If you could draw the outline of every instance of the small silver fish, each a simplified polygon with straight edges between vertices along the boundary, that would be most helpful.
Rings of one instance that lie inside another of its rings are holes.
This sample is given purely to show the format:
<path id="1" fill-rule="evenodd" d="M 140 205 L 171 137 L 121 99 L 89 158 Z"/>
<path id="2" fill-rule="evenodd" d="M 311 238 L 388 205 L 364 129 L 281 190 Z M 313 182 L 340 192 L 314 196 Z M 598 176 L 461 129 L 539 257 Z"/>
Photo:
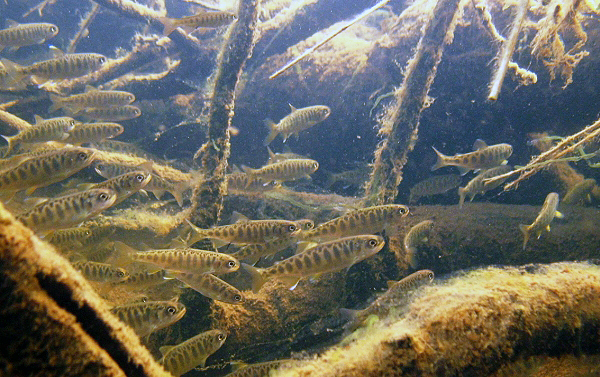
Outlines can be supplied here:
<path id="1" fill-rule="evenodd" d="M 284 143 L 292 134 L 298 137 L 299 132 L 310 128 L 326 119 L 331 113 L 331 109 L 327 106 L 320 105 L 297 109 L 290 104 L 291 113 L 281 119 L 279 123 L 276 124 L 272 121 L 268 119 L 265 122 L 270 131 L 263 144 L 265 146 L 269 145 L 276 137 L 277 135 L 282 134 Z"/>

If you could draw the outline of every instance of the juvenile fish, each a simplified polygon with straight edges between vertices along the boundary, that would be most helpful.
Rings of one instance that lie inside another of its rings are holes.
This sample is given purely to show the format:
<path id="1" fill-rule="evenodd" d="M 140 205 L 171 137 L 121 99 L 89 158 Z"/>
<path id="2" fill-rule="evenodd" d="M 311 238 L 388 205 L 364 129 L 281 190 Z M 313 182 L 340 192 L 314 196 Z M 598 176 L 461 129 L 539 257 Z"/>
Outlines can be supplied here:
<path id="1" fill-rule="evenodd" d="M 268 146 L 267 149 L 269 155 L 269 159 L 267 163 L 267 164 L 271 164 L 282 161 L 290 159 L 305 159 L 308 157 L 294 153 L 290 152 L 280 153 L 274 153 Z"/>
<path id="2" fill-rule="evenodd" d="M 270 371 L 274 370 L 286 365 L 291 365 L 296 361 L 289 359 L 280 360 L 257 363 L 245 365 L 245 364 L 238 369 L 233 372 L 226 375 L 225 377 L 266 377 L 270 376 Z"/>
<path id="3" fill-rule="evenodd" d="M 163 269 L 157 271 L 151 272 L 146 271 L 130 274 L 125 280 L 115 283 L 120 286 L 124 286 L 137 289 L 145 288 L 161 284 L 168 281 L 167 276 L 167 271 Z"/>
<path id="4" fill-rule="evenodd" d="M 284 283 L 287 288 L 294 287 L 301 278 L 324 273 L 338 271 L 351 266 L 379 252 L 385 244 L 383 237 L 375 235 L 360 235 L 340 239 L 320 244 L 279 262 L 268 268 L 257 268 L 244 264 L 243 266 L 252 275 L 252 289 L 256 294 L 267 280 L 276 279 Z"/>
<path id="5" fill-rule="evenodd" d="M 77 123 L 73 129 L 68 132 L 68 137 L 61 141 L 64 143 L 73 144 L 91 143 L 105 141 L 103 140 L 115 137 L 123 133 L 124 129 L 120 124 L 114 123 Z"/>
<path id="6" fill-rule="evenodd" d="M 163 34 L 166 36 L 170 35 L 176 28 L 181 27 L 187 34 L 198 28 L 215 28 L 229 24 L 238 19 L 236 15 L 229 12 L 219 11 L 212 11 L 210 12 L 201 12 L 195 15 L 179 18 L 172 18 L 162 17 L 158 19 L 164 26 Z"/>
<path id="7" fill-rule="evenodd" d="M 593 179 L 585 179 L 578 183 L 571 188 L 566 194 L 562 201 L 563 204 L 570 205 L 578 205 L 590 200 L 590 196 L 592 192 L 596 185 L 596 181 Z"/>
<path id="8" fill-rule="evenodd" d="M 270 131 L 263 144 L 263 145 L 267 146 L 280 134 L 283 136 L 284 142 L 292 135 L 298 136 L 299 132 L 312 127 L 326 119 L 331 113 L 331 109 L 327 106 L 320 105 L 297 109 L 290 104 L 291 113 L 281 119 L 279 123 L 275 124 L 272 120 L 268 119 L 265 122 Z"/>
<path id="9" fill-rule="evenodd" d="M 80 77 L 98 69 L 107 61 L 106 57 L 102 55 L 94 53 L 81 53 L 77 54 L 68 54 L 55 58 L 35 63 L 28 66 L 22 66 L 5 59 L 2 61 L 9 71 L 12 71 L 15 77 L 15 81 L 19 81 L 23 78 L 33 76 L 36 78 L 47 81 Z"/>
<path id="10" fill-rule="evenodd" d="M 439 175 L 430 177 L 416 184 L 410 189 L 409 202 L 410 204 L 414 204 L 418 202 L 420 198 L 435 195 L 442 194 L 459 186 L 461 181 L 460 175 L 450 174 L 448 175 Z"/>
<path id="11" fill-rule="evenodd" d="M 97 189 L 104 188 L 113 190 L 118 195 L 114 205 L 118 204 L 137 192 L 145 188 L 152 179 L 152 175 L 146 171 L 133 171 L 135 172 L 126 173 L 96 184 L 91 184 L 80 186 L 86 189 Z"/>
<path id="12" fill-rule="evenodd" d="M 166 370 L 174 376 L 178 377 L 196 367 L 197 366 L 204 367 L 207 358 L 221 347 L 227 338 L 226 332 L 219 330 L 209 330 L 193 337 L 175 346 L 164 346 L 159 348 L 163 356 L 160 362 Z"/>
<path id="13" fill-rule="evenodd" d="M 91 149 L 77 148 L 67 148 L 65 149 L 48 152 L 40 155 L 35 158 L 30 158 L 26 159 L 16 166 L 12 168 L 0 172 L 0 192 L 5 193 L 10 193 L 26 189 L 29 195 L 37 188 L 61 181 L 90 165 L 94 157 L 94 153 Z"/>
<path id="14" fill-rule="evenodd" d="M 193 231 L 188 242 L 190 245 L 203 239 L 208 239 L 221 241 L 221 244 L 233 243 L 234 244 L 250 244 L 263 243 L 281 238 L 288 238 L 297 234 L 299 228 L 298 224 L 293 221 L 283 220 L 250 220 L 228 225 L 218 226 L 207 229 L 202 229 L 187 221 Z"/>
<path id="15" fill-rule="evenodd" d="M 552 192 L 547 195 L 547 196 L 540 212 L 534 222 L 530 225 L 521 224 L 519 227 L 524 236 L 523 246 L 523 250 L 525 250 L 528 241 L 532 234 L 539 238 L 544 230 L 550 231 L 550 224 L 554 217 L 562 218 L 563 216 L 557 209 L 559 202 L 559 194 Z"/>
<path id="16" fill-rule="evenodd" d="M 53 103 L 49 109 L 49 113 L 56 111 L 61 108 L 73 113 L 76 113 L 86 108 L 105 108 L 128 105 L 135 101 L 135 95 L 131 93 L 123 91 L 101 90 L 88 85 L 85 89 L 84 93 L 72 95 L 67 97 L 61 97 L 54 94 L 50 94 L 50 99 Z"/>
<path id="17" fill-rule="evenodd" d="M 314 173 L 319 167 L 319 165 L 317 161 L 310 159 L 290 159 L 264 166 L 258 169 L 253 169 L 243 165 L 242 168 L 249 177 L 250 182 L 258 179 L 269 182 L 274 181 L 279 183 L 304 178 L 311 179 L 310 174 Z"/>
<path id="18" fill-rule="evenodd" d="M 228 193 L 236 195 L 253 194 L 260 193 L 272 190 L 276 188 L 277 184 L 273 182 L 265 181 L 261 179 L 253 179 L 245 173 L 241 172 L 231 173 L 226 175 L 228 183 L 227 187 Z"/>
<path id="19" fill-rule="evenodd" d="M 374 315 L 381 317 L 387 316 L 392 309 L 402 305 L 408 292 L 424 285 L 432 282 L 434 278 L 434 273 L 430 270 L 420 270 L 409 275 L 399 281 L 388 281 L 388 290 L 365 309 L 359 310 L 341 309 L 342 315 L 349 318 L 350 322 L 346 327 L 353 330 L 366 320 L 369 316 Z"/>
<path id="20" fill-rule="evenodd" d="M 173 324 L 182 318 L 186 312 L 186 307 L 182 304 L 178 302 L 168 301 L 154 301 L 150 302 L 142 302 L 118 306 L 111 309 L 111 312 L 119 318 L 123 322 L 132 328 L 139 337 L 144 337 L 149 335 L 154 332 L 167 327 Z"/>
<path id="21" fill-rule="evenodd" d="M 50 199 L 34 207 L 30 210 L 15 217 L 26 226 L 38 233 L 46 233 L 51 230 L 72 227 L 98 214 L 112 205 L 116 199 L 117 195 L 114 191 L 107 189 L 92 189 L 81 193 Z"/>
<path id="22" fill-rule="evenodd" d="M 6 47 L 19 47 L 42 43 L 58 34 L 59 29 L 56 25 L 48 23 L 34 23 L 20 24 L 9 19 L 7 29 L 0 30 L 0 52 Z"/>
<path id="23" fill-rule="evenodd" d="M 77 270 L 80 271 L 83 276 L 88 280 L 98 282 L 107 282 L 111 283 L 120 282 L 128 278 L 129 274 L 125 269 L 108 264 L 89 261 L 83 262 L 75 262 L 71 265 Z"/>
<path id="24" fill-rule="evenodd" d="M 133 119 L 138 117 L 141 115 L 141 111 L 138 107 L 131 105 L 127 105 L 123 106 L 119 106 L 106 108 L 86 108 L 76 114 L 87 119 L 98 121 L 121 121 Z"/>
<path id="25" fill-rule="evenodd" d="M 45 120 L 38 116 L 36 116 L 36 124 L 29 128 L 23 130 L 13 136 L 1 136 L 8 142 L 8 148 L 4 155 L 8 155 L 16 145 L 38 143 L 50 141 L 63 141 L 69 137 L 69 132 L 73 130 L 77 122 L 73 118 L 67 117 L 54 118 Z"/>
<path id="26" fill-rule="evenodd" d="M 487 169 L 506 164 L 506 160 L 511 156 L 513 149 L 510 144 L 499 144 L 488 146 L 483 140 L 477 139 L 474 144 L 475 151 L 464 154 L 458 154 L 454 156 L 447 156 L 441 153 L 432 146 L 437 156 L 437 160 L 436 164 L 432 166 L 431 170 L 433 171 L 445 166 L 457 166 L 462 176 L 471 170 Z"/>
<path id="27" fill-rule="evenodd" d="M 69 246 L 75 246 L 79 247 L 83 245 L 83 242 L 90 237 L 92 233 L 89 228 L 85 227 L 77 227 L 73 228 L 59 229 L 54 231 L 45 237 L 45 240 L 51 244 L 59 248 L 65 248 Z"/>
<path id="28" fill-rule="evenodd" d="M 21 131 L 26 129 L 32 127 L 32 125 L 26 121 L 10 113 L 0 109 L 0 123 L 1 125 L 16 129 L 17 131 Z"/>
<path id="29" fill-rule="evenodd" d="M 239 269 L 239 264 L 238 260 L 229 255 L 221 253 L 203 250 L 188 248 L 163 249 L 144 251 L 135 251 L 123 243 L 115 242 L 115 243 L 125 259 L 123 263 L 128 259 L 157 266 L 172 271 L 199 274 L 207 273 L 222 274 L 233 272 Z"/>
<path id="30" fill-rule="evenodd" d="M 427 242 L 434 225 L 433 221 L 429 220 L 425 220 L 413 226 L 405 236 L 403 241 L 406 254 L 406 259 L 410 266 L 416 269 L 418 265 L 418 259 L 417 252 L 419 246 Z"/>
<path id="31" fill-rule="evenodd" d="M 408 215 L 409 211 L 407 206 L 394 204 L 369 207 L 352 211 L 344 215 L 326 222 L 311 230 L 299 233 L 297 238 L 305 240 L 313 240 L 319 242 L 338 239 L 338 238 L 364 234 L 370 234 L 384 231 L 392 233 L 396 233 L 396 227 L 401 219 Z"/>
<path id="32" fill-rule="evenodd" d="M 202 274 L 195 274 L 184 272 L 170 272 L 169 274 L 180 281 L 186 284 L 190 288 L 203 295 L 217 301 L 220 301 L 232 304 L 242 304 L 245 300 L 243 294 L 236 288 L 224 281 L 213 275 L 208 273 Z"/>
<path id="33" fill-rule="evenodd" d="M 462 208 L 466 196 L 470 196 L 470 202 L 478 194 L 484 194 L 488 191 L 500 186 L 506 179 L 500 179 L 492 181 L 485 181 L 491 178 L 504 174 L 512 170 L 512 167 L 508 165 L 503 165 L 493 168 L 487 169 L 472 179 L 464 188 L 460 187 L 458 188 L 459 202 L 459 208 Z"/>
<path id="34" fill-rule="evenodd" d="M 271 255 L 283 250 L 291 246 L 296 242 L 296 238 L 286 237 L 263 243 L 246 245 L 230 255 L 237 259 L 246 261 L 252 265 L 256 264 L 261 257 Z"/>

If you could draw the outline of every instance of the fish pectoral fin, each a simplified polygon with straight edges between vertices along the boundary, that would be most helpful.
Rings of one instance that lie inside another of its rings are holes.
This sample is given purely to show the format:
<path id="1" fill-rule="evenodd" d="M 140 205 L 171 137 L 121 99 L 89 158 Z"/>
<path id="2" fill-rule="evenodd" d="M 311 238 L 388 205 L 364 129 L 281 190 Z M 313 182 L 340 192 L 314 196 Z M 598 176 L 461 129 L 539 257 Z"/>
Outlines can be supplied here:
<path id="1" fill-rule="evenodd" d="M 551 229 L 550 225 L 547 225 L 545 229 L 549 232 Z M 539 238 L 541 234 L 538 234 L 538 238 Z"/>
<path id="2" fill-rule="evenodd" d="M 298 254 L 304 252 L 304 251 L 317 245 L 319 243 L 317 243 L 313 241 L 301 241 L 297 243 L 297 246 L 295 254 Z"/>
<path id="3" fill-rule="evenodd" d="M 163 346 L 159 347 L 159 350 L 163 356 L 167 353 L 172 349 L 175 347 L 173 346 Z"/>
<path id="4" fill-rule="evenodd" d="M 499 164 L 502 165 L 507 165 L 508 164 L 508 160 L 504 160 Z"/>
<path id="5" fill-rule="evenodd" d="M 29 187 L 31 188 L 26 189 L 25 193 L 29 196 L 33 194 L 38 187 L 36 186 L 32 186 L 34 187 Z"/>
<path id="6" fill-rule="evenodd" d="M 296 276 L 280 276 L 276 278 L 283 283 L 284 287 L 290 290 L 294 290 L 297 286 L 301 278 Z"/>
<path id="7" fill-rule="evenodd" d="M 461 176 L 463 176 L 467 174 L 471 169 L 465 167 L 457 166 L 457 170 L 458 169 Z"/>
<path id="8" fill-rule="evenodd" d="M 555 211 L 555 217 L 560 219 L 564 218 L 564 214 L 558 211 Z"/>

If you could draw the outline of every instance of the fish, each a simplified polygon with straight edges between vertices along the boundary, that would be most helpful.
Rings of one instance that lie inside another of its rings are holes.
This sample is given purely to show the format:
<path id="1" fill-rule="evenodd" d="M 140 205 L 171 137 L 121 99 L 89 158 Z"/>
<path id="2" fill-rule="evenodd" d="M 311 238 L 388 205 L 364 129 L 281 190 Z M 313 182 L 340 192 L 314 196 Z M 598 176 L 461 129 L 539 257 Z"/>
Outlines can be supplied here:
<path id="1" fill-rule="evenodd" d="M 266 181 L 259 178 L 253 179 L 245 173 L 241 172 L 234 172 L 226 175 L 227 181 L 227 186 L 228 194 L 239 195 L 247 195 L 258 194 L 275 189 L 279 185 L 273 181 Z"/>
<path id="2" fill-rule="evenodd" d="M 214 300 L 234 304 L 242 304 L 245 300 L 244 295 L 238 289 L 215 276 L 209 273 L 200 274 L 184 272 L 169 272 L 169 275 L 186 284 L 190 288 L 201 294 Z"/>
<path id="3" fill-rule="evenodd" d="M 36 123 L 31 127 L 23 130 L 13 136 L 1 136 L 8 142 L 8 148 L 4 155 L 9 155 L 16 145 L 25 144 L 31 144 L 49 141 L 63 141 L 69 137 L 69 132 L 73 130 L 77 122 L 73 118 L 67 117 L 54 118 L 46 120 L 36 115 Z"/>
<path id="4" fill-rule="evenodd" d="M 407 276 L 399 281 L 388 281 L 388 290 L 366 308 L 361 310 L 353 310 L 344 308 L 340 309 L 341 315 L 349 319 L 349 323 L 345 327 L 351 331 L 357 328 L 361 324 L 370 316 L 374 315 L 381 318 L 387 316 L 393 308 L 396 308 L 406 303 L 406 297 L 409 292 L 433 281 L 435 276 L 434 272 L 430 270 L 419 270 Z"/>
<path id="5" fill-rule="evenodd" d="M 269 153 L 269 158 L 267 164 L 267 165 L 286 160 L 291 159 L 306 159 L 307 157 L 299 154 L 293 153 L 289 150 L 289 146 L 286 152 L 282 153 L 275 153 L 268 147 L 267 146 L 268 155 Z"/>
<path id="6" fill-rule="evenodd" d="M 50 231 L 57 229 L 73 227 L 94 216 L 113 205 L 118 195 L 114 191 L 107 189 L 93 189 L 79 193 L 50 199 L 17 216 L 15 218 L 38 234 L 46 234 Z"/>
<path id="7" fill-rule="evenodd" d="M 76 113 L 86 108 L 107 108 L 128 105 L 135 101 L 135 94 L 123 91 L 105 90 L 100 90 L 89 85 L 86 85 L 84 93 L 77 94 L 66 97 L 61 97 L 55 94 L 50 94 L 51 105 L 48 112 L 52 113 L 62 108 L 71 113 Z"/>
<path id="8" fill-rule="evenodd" d="M 139 337 L 145 337 L 158 330 L 168 327 L 181 319 L 186 314 L 186 307 L 181 303 L 173 301 L 150 301 L 148 302 L 141 302 L 113 307 L 110 311 L 120 320 L 134 330 Z"/>
<path id="9" fill-rule="evenodd" d="M 75 246 L 79 247 L 83 246 L 83 242 L 87 239 L 92 235 L 90 228 L 85 227 L 81 226 L 72 228 L 60 229 L 54 231 L 45 236 L 45 240 L 49 243 L 53 245 L 58 248 L 65 248 L 71 246 Z"/>
<path id="10" fill-rule="evenodd" d="M 238 222 L 233 224 L 213 227 L 208 229 L 202 229 L 188 221 L 192 231 L 188 244 L 193 244 L 203 239 L 210 239 L 222 245 L 231 243 L 236 244 L 252 244 L 263 243 L 277 239 L 291 237 L 298 233 L 299 229 L 299 225 L 294 221 L 282 220 L 249 220 Z"/>
<path id="11" fill-rule="evenodd" d="M 124 132 L 124 127 L 117 123 L 77 123 L 73 129 L 68 132 L 69 136 L 61 141 L 61 142 L 76 145 L 87 143 L 91 143 L 103 141 L 110 138 L 116 137 Z"/>
<path id="12" fill-rule="evenodd" d="M 287 237 L 283 238 L 277 239 L 263 243 L 253 244 L 246 245 L 230 255 L 239 260 L 243 260 L 248 261 L 252 265 L 256 264 L 261 257 L 271 255 L 283 250 L 291 246 L 296 242 L 296 238 Z"/>
<path id="13" fill-rule="evenodd" d="M 96 189 L 105 188 L 113 190 L 117 195 L 117 199 L 113 205 L 117 205 L 135 193 L 145 188 L 152 179 L 152 175 L 147 171 L 133 171 L 107 180 L 103 182 L 95 184 L 88 184 L 80 185 L 79 188 L 88 189 Z"/>
<path id="14" fill-rule="evenodd" d="M 33 127 L 30 123 L 4 110 L 0 109 L 0 125 L 7 126 L 16 130 L 21 131 Z"/>
<path id="15" fill-rule="evenodd" d="M 198 28 L 215 28 L 229 24 L 238 19 L 236 15 L 232 13 L 223 11 L 211 11 L 209 12 L 200 12 L 194 15 L 181 18 L 174 18 L 162 17 L 158 20 L 164 25 L 163 34 L 166 36 L 170 35 L 174 30 L 180 27 L 188 34 Z"/>
<path id="16" fill-rule="evenodd" d="M 470 202 L 478 194 L 484 194 L 488 191 L 500 186 L 506 179 L 500 179 L 492 181 L 485 181 L 491 178 L 504 174 L 512 170 L 511 165 L 502 165 L 497 167 L 488 169 L 482 172 L 472 179 L 464 188 L 460 187 L 458 188 L 459 202 L 459 208 L 463 208 L 464 201 L 466 196 L 470 196 Z"/>
<path id="17" fill-rule="evenodd" d="M 505 143 L 488 146 L 483 140 L 477 139 L 474 144 L 474 151 L 463 154 L 458 154 L 454 156 L 447 156 L 441 153 L 434 147 L 433 148 L 437 156 L 437 161 L 430 170 L 434 171 L 445 166 L 457 166 L 461 175 L 465 175 L 468 171 L 473 170 L 487 169 L 506 164 L 508 158 L 512 155 L 513 149 L 511 145 Z"/>
<path id="18" fill-rule="evenodd" d="M 0 51 L 7 47 L 17 48 L 35 44 L 40 44 L 52 38 L 58 34 L 59 30 L 58 26 L 50 23 L 34 23 L 20 24 L 12 20 L 7 20 L 8 28 L 0 30 Z"/>
<path id="19" fill-rule="evenodd" d="M 375 233 L 385 231 L 391 233 L 396 233 L 398 222 L 403 218 L 407 216 L 409 212 L 409 208 L 403 205 L 391 204 L 393 205 L 385 205 L 369 207 L 352 211 L 342 216 L 338 217 L 319 225 L 312 230 L 300 232 L 297 237 L 302 240 L 310 240 L 318 242 L 328 241 L 355 235 Z"/>
<path id="20" fill-rule="evenodd" d="M 218 329 L 214 329 L 199 334 L 175 346 L 162 346 L 159 349 L 163 356 L 159 361 L 166 370 L 174 376 L 178 377 L 196 367 L 197 366 L 204 367 L 208 357 L 219 349 L 227 339 L 227 332 Z"/>
<path id="21" fill-rule="evenodd" d="M 283 141 L 286 142 L 289 137 L 293 135 L 298 138 L 299 132 L 312 127 L 328 118 L 331 113 L 331 110 L 328 106 L 320 105 L 313 106 L 297 109 L 289 103 L 291 113 L 284 117 L 277 124 L 268 118 L 265 123 L 269 129 L 269 133 L 264 141 L 263 145 L 267 147 L 280 133 L 283 137 Z"/>
<path id="22" fill-rule="evenodd" d="M 72 263 L 72 266 L 77 270 L 88 280 L 96 282 L 107 282 L 109 283 L 120 282 L 128 278 L 129 274 L 125 269 L 108 264 L 89 261 L 80 261 Z"/>
<path id="23" fill-rule="evenodd" d="M 325 172 L 327 176 L 327 180 L 323 187 L 329 189 L 337 183 L 340 182 L 347 186 L 361 187 L 367 180 L 371 171 L 369 165 L 365 164 L 353 169 L 337 173 Z"/>
<path id="24" fill-rule="evenodd" d="M 359 235 L 357 236 L 347 237 L 319 244 L 293 256 L 283 260 L 268 268 L 256 268 L 242 263 L 243 268 L 249 272 L 252 278 L 252 289 L 256 294 L 265 282 L 272 279 L 276 279 L 282 282 L 285 287 L 293 289 L 301 278 L 345 269 L 379 252 L 386 245 L 383 237 L 375 235 Z"/>
<path id="25" fill-rule="evenodd" d="M 314 229 L 315 225 L 314 221 L 309 219 L 301 219 L 295 221 L 298 225 L 299 229 L 302 231 L 306 231 Z"/>
<path id="26" fill-rule="evenodd" d="M 235 368 L 233 372 L 226 375 L 225 377 L 266 377 L 270 376 L 270 371 L 273 370 L 278 369 L 283 366 L 290 366 L 297 361 L 290 359 L 284 359 L 282 360 L 278 360 L 259 363 L 250 364 L 240 363 L 236 363 L 231 367 Z"/>
<path id="27" fill-rule="evenodd" d="M 227 254 L 216 252 L 190 248 L 157 249 L 145 251 L 135 251 L 130 247 L 120 242 L 115 242 L 116 248 L 121 255 L 115 263 L 119 265 L 134 261 L 150 264 L 171 271 L 198 274 L 208 273 L 223 274 L 233 272 L 239 269 L 240 265 L 238 260 Z"/>
<path id="28" fill-rule="evenodd" d="M 596 181 L 593 179 L 585 179 L 573 186 L 566 194 L 562 201 L 563 204 L 570 205 L 579 205 L 587 201 L 589 202 L 592 191 L 596 186 Z"/>
<path id="29" fill-rule="evenodd" d="M 86 119 L 97 121 L 121 121 L 133 119 L 138 117 L 142 114 L 141 110 L 137 107 L 132 105 L 126 105 L 124 106 L 118 106 L 106 108 L 86 108 L 78 112 L 77 115 Z"/>
<path id="30" fill-rule="evenodd" d="M 418 183 L 411 187 L 409 197 L 409 204 L 416 204 L 420 198 L 444 193 L 459 186 L 461 182 L 460 176 L 455 174 L 450 174 L 446 175 L 439 175 L 430 177 Z"/>
<path id="31" fill-rule="evenodd" d="M 29 196 L 34 192 L 36 188 L 52 184 L 63 180 L 90 165 L 94 157 L 94 151 L 89 149 L 81 148 L 67 148 L 44 153 L 34 158 L 30 158 L 26 159 L 14 167 L 0 172 L 0 193 L 13 193 L 17 191 L 25 190 Z"/>
<path id="32" fill-rule="evenodd" d="M 130 274 L 127 278 L 119 282 L 115 283 L 115 285 L 138 289 L 146 288 L 157 285 L 161 284 L 168 281 L 167 275 L 167 271 L 163 269 L 158 270 L 150 272 L 146 271 L 134 273 Z"/>
<path id="33" fill-rule="evenodd" d="M 91 142 L 91 147 L 104 151 L 119 153 L 127 155 L 132 156 L 138 157 L 146 159 L 153 159 L 149 153 L 145 151 L 141 148 L 133 144 L 114 140 L 103 140 L 99 141 Z"/>
<path id="34" fill-rule="evenodd" d="M 33 77 L 42 81 L 66 79 L 79 77 L 92 72 L 98 69 L 107 62 L 107 58 L 101 54 L 93 53 L 79 53 L 75 54 L 67 54 L 54 58 L 24 66 L 19 65 L 6 59 L 1 60 L 8 70 L 13 72 L 12 76 L 15 81 L 19 81 L 27 77 Z"/>
<path id="35" fill-rule="evenodd" d="M 532 234 L 539 238 L 544 230 L 550 231 L 550 224 L 555 217 L 561 218 L 564 216 L 557 209 L 559 202 L 559 194 L 551 191 L 547 196 L 540 212 L 533 223 L 530 225 L 519 224 L 519 228 L 523 234 L 524 238 L 523 243 L 523 250 L 526 250 L 526 245 Z"/>
<path id="36" fill-rule="evenodd" d="M 267 165 L 257 169 L 252 169 L 242 164 L 242 168 L 249 178 L 249 184 L 258 179 L 269 182 L 273 181 L 280 183 L 305 178 L 311 179 L 310 174 L 314 173 L 319 168 L 319 164 L 317 161 L 310 159 L 290 159 Z"/>
<path id="37" fill-rule="evenodd" d="M 417 251 L 419 246 L 427 242 L 430 234 L 433 228 L 434 224 L 432 220 L 424 220 L 413 226 L 405 236 L 403 242 L 406 254 L 406 259 L 410 266 L 416 269 L 418 265 Z"/>

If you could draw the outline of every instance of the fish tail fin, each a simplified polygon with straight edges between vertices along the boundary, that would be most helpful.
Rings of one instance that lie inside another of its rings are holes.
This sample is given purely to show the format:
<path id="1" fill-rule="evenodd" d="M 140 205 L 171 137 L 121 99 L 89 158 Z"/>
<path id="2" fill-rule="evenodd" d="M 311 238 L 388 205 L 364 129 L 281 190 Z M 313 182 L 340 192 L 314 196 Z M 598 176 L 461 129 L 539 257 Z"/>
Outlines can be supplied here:
<path id="1" fill-rule="evenodd" d="M 248 177 L 247 183 L 246 187 L 250 186 L 255 179 L 254 174 L 258 169 L 253 169 L 245 165 L 242 165 L 241 167 Z"/>
<path id="2" fill-rule="evenodd" d="M 203 239 L 207 238 L 206 230 L 198 227 L 188 220 L 186 220 L 191 230 L 191 233 L 187 242 L 188 245 L 192 245 L 197 242 Z"/>
<path id="3" fill-rule="evenodd" d="M 466 195 L 466 189 L 462 187 L 460 187 L 458 188 L 459 202 L 459 209 L 462 209 Z"/>
<path id="4" fill-rule="evenodd" d="M 52 113 L 58 110 L 63 107 L 62 99 L 59 95 L 51 93 L 49 94 L 51 102 L 52 100 L 52 104 L 47 112 Z"/>
<path id="5" fill-rule="evenodd" d="M 116 240 L 113 244 L 113 248 L 114 250 L 110 257 L 108 261 L 112 264 L 119 267 L 123 267 L 128 265 L 134 262 L 133 258 L 131 257 L 131 253 L 137 251 L 130 246 Z"/>
<path id="6" fill-rule="evenodd" d="M 252 290 L 254 293 L 258 293 L 266 281 L 262 273 L 263 269 L 257 268 L 244 263 L 242 263 L 242 268 L 248 272 L 251 276 L 252 284 Z"/>
<path id="7" fill-rule="evenodd" d="M 359 310 L 354 309 L 340 308 L 339 311 L 340 316 L 345 320 L 352 322 L 356 321 L 361 311 Z"/>
<path id="8" fill-rule="evenodd" d="M 437 160 L 435 164 L 431 167 L 431 171 L 434 171 L 442 167 L 446 166 L 445 160 L 446 158 L 446 156 L 440 152 L 434 147 L 432 147 L 436 154 L 437 158 Z"/>
<path id="9" fill-rule="evenodd" d="M 177 27 L 171 19 L 167 17 L 160 17 L 159 20 L 162 23 L 163 27 L 163 35 L 167 36 L 171 34 Z"/>
<path id="10" fill-rule="evenodd" d="M 528 225 L 521 224 L 520 223 L 519 228 L 523 234 L 524 238 L 523 243 L 523 250 L 527 249 L 526 248 L 526 245 L 530 236 L 529 233 L 530 226 Z"/>
<path id="11" fill-rule="evenodd" d="M 11 78 L 9 79 L 9 85 L 19 81 L 24 77 L 19 72 L 22 68 L 22 66 L 7 59 L 3 58 L 0 61 L 4 67 L 7 73 L 7 77 Z"/>
<path id="12" fill-rule="evenodd" d="M 174 185 L 174 188 L 172 194 L 180 207 L 183 207 L 183 194 L 189 187 L 189 183 L 187 182 L 179 182 Z"/>
<path id="13" fill-rule="evenodd" d="M 7 142 L 8 146 L 4 154 L 4 156 L 8 156 L 12 150 L 14 146 L 14 136 L 8 136 L 0 135 Z"/>
<path id="14" fill-rule="evenodd" d="M 263 143 L 264 146 L 268 146 L 276 137 L 279 133 L 276 123 L 274 123 L 271 119 L 267 119 L 265 120 L 265 124 L 269 129 L 269 133 L 267 137 L 265 139 Z"/>

